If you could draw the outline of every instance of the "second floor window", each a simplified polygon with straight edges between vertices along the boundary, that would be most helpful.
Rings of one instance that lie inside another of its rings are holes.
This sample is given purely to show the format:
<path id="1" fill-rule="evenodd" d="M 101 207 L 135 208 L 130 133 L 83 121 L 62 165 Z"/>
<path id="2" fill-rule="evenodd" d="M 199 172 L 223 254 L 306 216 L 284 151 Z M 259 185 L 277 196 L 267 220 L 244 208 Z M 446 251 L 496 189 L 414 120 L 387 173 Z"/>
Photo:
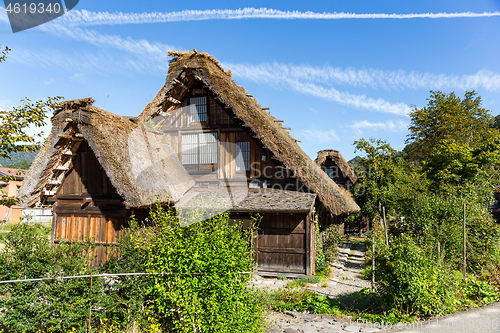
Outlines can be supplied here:
<path id="1" fill-rule="evenodd" d="M 193 122 L 206 122 L 207 120 L 207 98 L 205 97 L 191 97 L 190 100 L 190 105 L 195 107 L 190 107 L 190 121 Z"/>
<path id="2" fill-rule="evenodd" d="M 182 134 L 182 164 L 192 165 L 213 164 L 217 164 L 218 160 L 217 133 L 198 133 L 194 134 Z"/>
<path id="3" fill-rule="evenodd" d="M 236 166 L 236 171 L 249 171 L 250 169 L 250 142 L 236 142 L 236 143 L 240 149 L 241 153 L 241 157 L 242 159 L 237 161 Z"/>

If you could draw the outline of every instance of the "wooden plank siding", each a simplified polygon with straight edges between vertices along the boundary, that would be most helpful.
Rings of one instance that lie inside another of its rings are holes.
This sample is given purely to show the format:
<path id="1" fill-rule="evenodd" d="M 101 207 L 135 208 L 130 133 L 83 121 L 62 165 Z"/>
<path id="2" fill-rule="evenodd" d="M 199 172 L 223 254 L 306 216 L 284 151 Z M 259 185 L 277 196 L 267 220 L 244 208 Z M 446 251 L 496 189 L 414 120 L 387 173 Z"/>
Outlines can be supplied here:
<path id="1" fill-rule="evenodd" d="M 265 273 L 289 273 L 303 275 L 307 275 L 311 274 L 311 266 L 309 260 L 309 251 L 308 244 L 310 244 L 310 225 L 307 214 L 272 213 L 265 214 L 261 220 L 256 243 L 256 259 L 260 272 Z"/>
<path id="2" fill-rule="evenodd" d="M 53 244 L 59 244 L 67 242 L 78 242 L 91 241 L 97 244 L 93 254 L 95 258 L 90 264 L 97 265 L 107 260 L 109 254 L 117 252 L 114 248 L 119 238 L 123 235 L 129 217 L 129 213 L 123 204 L 121 199 L 85 140 L 80 146 L 55 196 L 53 227 Z"/>

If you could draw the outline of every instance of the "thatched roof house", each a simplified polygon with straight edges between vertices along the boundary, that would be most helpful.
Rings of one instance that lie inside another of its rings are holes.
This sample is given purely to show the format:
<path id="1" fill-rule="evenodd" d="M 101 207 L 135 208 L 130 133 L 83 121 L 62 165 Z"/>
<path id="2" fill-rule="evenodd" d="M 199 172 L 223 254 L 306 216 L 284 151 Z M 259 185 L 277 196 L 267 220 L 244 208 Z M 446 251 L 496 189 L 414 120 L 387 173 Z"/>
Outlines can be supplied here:
<path id="1" fill-rule="evenodd" d="M 54 205 L 53 241 L 67 240 L 78 241 L 92 236 L 102 246 L 113 245 L 132 214 L 139 218 L 147 213 L 147 208 L 157 200 L 175 204 L 177 208 L 203 207 L 208 199 L 222 198 L 213 210 L 230 210 L 234 218 L 247 221 L 256 213 L 263 214 L 259 232 L 255 240 L 256 258 L 261 273 L 310 275 L 314 270 L 315 207 L 320 207 L 322 212 L 328 212 L 330 220 L 339 223 L 345 214 L 358 211 L 358 207 L 346 191 L 335 184 L 330 177 L 304 153 L 285 128 L 231 79 L 231 73 L 225 71 L 213 57 L 196 51 L 192 52 L 170 52 L 172 59 L 165 85 L 137 118 L 120 116 L 92 106 L 91 98 L 58 103 L 52 119 L 53 128 L 48 140 L 35 160 L 21 189 L 21 193 L 26 195 L 23 203 L 29 207 Z M 105 252 L 100 252 L 97 262 L 107 259 Z M 220 193 L 221 187 L 229 190 Z"/>
<path id="2" fill-rule="evenodd" d="M 165 85 L 139 116 L 140 121 L 145 121 L 159 115 L 167 114 L 175 110 L 192 85 L 198 81 L 211 91 L 224 106 L 234 112 L 234 117 L 242 121 L 243 125 L 251 130 L 255 137 L 260 140 L 265 148 L 272 152 L 273 156 L 296 174 L 298 179 L 306 185 L 312 192 L 316 193 L 323 204 L 331 213 L 337 215 L 355 212 L 360 209 L 346 191 L 336 185 L 304 152 L 298 145 L 296 141 L 281 125 L 276 119 L 263 109 L 252 96 L 246 93 L 244 88 L 237 85 L 231 78 L 231 72 L 223 69 L 214 57 L 206 53 L 195 52 L 169 52 L 169 56 L 173 56 Z"/>
<path id="3" fill-rule="evenodd" d="M 136 128 L 142 126 L 136 117 L 120 116 L 92 106 L 93 99 L 87 98 L 78 100 L 66 101 L 56 105 L 52 122 L 52 131 L 45 144 L 34 161 L 20 191 L 25 206 L 43 206 L 47 204 L 47 199 L 55 195 L 62 182 L 66 171 L 70 170 L 71 162 L 83 140 L 87 143 L 119 195 L 123 198 L 123 202 L 126 208 L 148 207 L 157 199 L 164 201 L 179 200 L 194 183 L 175 155 L 159 159 L 151 154 L 151 150 L 145 146 L 153 144 L 151 136 L 137 136 Z M 137 177 L 137 168 L 141 168 L 141 178 Z M 140 186 L 146 182 L 153 185 L 148 187 Z"/>
<path id="4" fill-rule="evenodd" d="M 357 182 L 357 177 L 352 169 L 346 161 L 339 151 L 331 149 L 326 149 L 318 152 L 316 157 L 315 163 L 319 166 L 338 184 L 344 185 L 349 181 L 353 184 Z"/>

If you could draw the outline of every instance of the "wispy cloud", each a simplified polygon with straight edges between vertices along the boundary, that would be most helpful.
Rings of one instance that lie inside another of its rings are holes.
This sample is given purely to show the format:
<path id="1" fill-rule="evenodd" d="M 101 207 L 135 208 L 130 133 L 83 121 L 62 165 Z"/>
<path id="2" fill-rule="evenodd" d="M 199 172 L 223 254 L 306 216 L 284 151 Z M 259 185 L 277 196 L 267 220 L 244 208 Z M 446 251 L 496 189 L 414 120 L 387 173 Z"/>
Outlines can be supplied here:
<path id="1" fill-rule="evenodd" d="M 107 25 L 130 24 L 159 23 L 185 21 L 220 20 L 249 19 L 294 19 L 317 20 L 360 19 L 406 19 L 427 18 L 431 19 L 454 18 L 471 18 L 500 16 L 500 11 L 479 13 L 473 12 L 462 12 L 448 13 L 444 12 L 436 13 L 410 13 L 406 14 L 366 13 L 359 14 L 357 13 L 336 12 L 290 11 L 286 11 L 264 8 L 256 8 L 251 7 L 239 9 L 186 10 L 173 12 L 128 13 L 118 12 L 114 13 L 106 12 L 92 12 L 85 10 L 73 10 L 61 18 L 66 24 L 90 26 L 88 25 Z"/>
<path id="2" fill-rule="evenodd" d="M 394 122 L 391 120 L 384 122 L 372 122 L 365 120 L 360 121 L 355 121 L 351 127 L 358 130 L 367 129 L 377 130 L 392 131 L 403 131 L 407 129 L 408 124 L 403 121 L 398 121 Z"/>
<path id="3" fill-rule="evenodd" d="M 222 63 L 222 67 L 231 69 L 234 76 L 255 82 L 261 84 L 266 84 L 273 87 L 280 86 L 284 86 L 300 93 L 306 94 L 324 99 L 348 106 L 373 111 L 395 114 L 404 116 L 410 111 L 410 107 L 403 103 L 390 103 L 381 98 L 375 99 L 362 95 L 353 94 L 346 92 L 341 92 L 330 86 L 324 86 L 324 84 L 332 83 L 331 80 L 321 80 L 324 78 L 316 68 L 305 66 L 300 66 L 296 67 L 279 64 L 269 65 L 270 64 L 258 65 L 236 64 Z"/>
<path id="4" fill-rule="evenodd" d="M 304 140 L 302 141 L 314 141 L 318 143 L 328 143 L 337 141 L 341 141 L 337 135 L 334 130 L 319 130 L 313 129 L 311 130 L 303 130 L 299 132 L 299 136 Z"/>
<path id="5" fill-rule="evenodd" d="M 275 82 L 277 78 L 286 78 L 294 80 L 360 87 L 391 89 L 472 89 L 482 88 L 489 91 L 500 90 L 500 74 L 484 69 L 469 75 L 449 75 L 399 70 L 400 71 L 391 71 L 375 69 L 364 69 L 344 68 L 327 66 L 289 65 L 275 62 L 254 65 L 246 64 L 224 64 L 222 65 L 232 69 L 237 76 L 254 81 L 269 83 Z"/>
<path id="6" fill-rule="evenodd" d="M 5 9 L 6 8 L 0 7 L 0 22 L 9 23 L 9 21 L 7 13 Z"/>

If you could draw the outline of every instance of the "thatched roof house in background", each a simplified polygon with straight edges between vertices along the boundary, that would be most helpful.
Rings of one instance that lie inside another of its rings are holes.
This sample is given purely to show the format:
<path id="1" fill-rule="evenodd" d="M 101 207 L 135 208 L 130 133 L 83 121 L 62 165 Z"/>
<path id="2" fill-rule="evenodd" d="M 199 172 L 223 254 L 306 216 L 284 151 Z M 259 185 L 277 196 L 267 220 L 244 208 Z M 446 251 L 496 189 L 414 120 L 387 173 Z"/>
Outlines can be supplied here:
<path id="1" fill-rule="evenodd" d="M 318 152 L 315 162 L 323 171 L 327 173 L 330 178 L 337 184 L 345 186 L 349 184 L 353 184 L 357 182 L 357 177 L 352 169 L 343 157 L 338 150 L 329 149 L 325 149 Z"/>
<path id="2" fill-rule="evenodd" d="M 172 59 L 165 85 L 137 118 L 119 116 L 91 106 L 92 98 L 60 103 L 52 119 L 53 129 L 49 140 L 35 160 L 21 191 L 27 195 L 26 206 L 42 206 L 54 203 L 53 239 L 79 240 L 92 235 L 98 243 L 105 245 L 114 243 L 130 215 L 144 216 L 156 197 L 165 202 L 173 202 L 188 207 L 221 188 L 230 187 L 232 218 L 248 221 L 254 213 L 264 214 L 254 244 L 257 263 L 262 274 L 310 275 L 314 272 L 315 207 L 328 212 L 333 222 L 341 223 L 343 215 L 360 210 L 346 191 L 335 184 L 327 174 L 303 152 L 281 123 L 260 106 L 254 98 L 233 82 L 230 72 L 226 72 L 211 55 L 195 52 L 171 52 Z"/>

